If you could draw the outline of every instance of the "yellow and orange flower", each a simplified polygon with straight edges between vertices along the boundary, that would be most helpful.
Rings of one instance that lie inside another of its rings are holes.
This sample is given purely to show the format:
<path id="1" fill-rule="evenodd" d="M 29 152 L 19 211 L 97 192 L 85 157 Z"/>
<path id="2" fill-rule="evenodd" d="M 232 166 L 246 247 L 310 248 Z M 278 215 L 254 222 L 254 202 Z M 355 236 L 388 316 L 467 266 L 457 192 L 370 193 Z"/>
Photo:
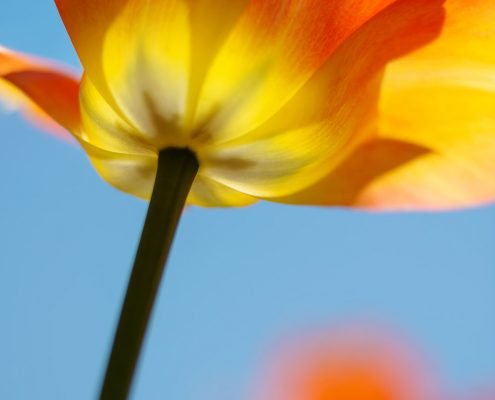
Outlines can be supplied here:
<path id="1" fill-rule="evenodd" d="M 403 340 L 387 331 L 358 326 L 343 328 L 327 332 L 323 331 L 294 339 L 279 347 L 274 353 L 254 394 L 253 400 L 434 400 L 447 399 L 441 391 L 440 383 L 430 367 L 419 357 L 418 352 Z"/>
<path id="2" fill-rule="evenodd" d="M 55 0 L 84 69 L 82 80 L 51 64 L 0 48 L 0 81 L 7 97 L 23 102 L 26 109 L 67 129 L 79 142 L 102 177 L 117 188 L 143 198 L 150 198 L 159 150 L 168 147 L 189 147 L 197 156 L 201 166 L 188 200 L 190 204 L 209 206 L 237 206 L 250 204 L 260 199 L 296 204 L 341 205 L 380 209 L 441 209 L 482 204 L 495 199 L 495 180 L 491 177 L 495 164 L 495 110 L 494 87 L 495 4 L 485 0 L 346 0 L 330 2 L 326 0 Z"/>

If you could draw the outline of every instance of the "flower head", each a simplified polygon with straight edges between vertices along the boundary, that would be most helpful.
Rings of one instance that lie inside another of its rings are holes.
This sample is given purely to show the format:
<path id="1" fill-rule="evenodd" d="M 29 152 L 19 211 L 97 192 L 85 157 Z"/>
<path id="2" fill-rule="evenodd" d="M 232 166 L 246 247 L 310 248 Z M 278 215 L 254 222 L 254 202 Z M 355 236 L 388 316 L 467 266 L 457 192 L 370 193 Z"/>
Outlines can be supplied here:
<path id="1" fill-rule="evenodd" d="M 482 147 L 471 141 L 473 135 L 484 135 L 477 126 L 483 110 L 463 110 L 458 117 L 467 124 L 440 126 L 446 113 L 435 99 L 452 101 L 450 85 L 456 80 L 457 94 L 466 90 L 489 91 L 488 70 L 490 61 L 484 50 L 494 36 L 485 23 L 465 23 L 484 13 L 487 22 L 493 11 L 480 0 L 386 0 L 329 2 L 325 0 L 107 0 L 57 0 L 56 3 L 85 71 L 81 81 L 58 69 L 46 67 L 15 53 L 0 49 L 0 78 L 21 91 L 26 100 L 75 135 L 104 179 L 119 189 L 143 198 L 149 198 L 155 175 L 158 151 L 167 147 L 188 147 L 195 153 L 201 166 L 188 202 L 206 206 L 233 206 L 250 204 L 260 199 L 291 203 L 358 206 L 384 208 L 442 208 L 490 201 L 495 195 L 495 187 L 464 194 L 467 185 L 473 185 L 472 168 L 480 168 L 476 182 L 483 181 Z M 464 51 L 454 49 L 461 37 Z M 456 79 L 474 73 L 475 78 Z M 469 65 L 464 58 L 472 56 Z M 437 184 L 444 179 L 443 189 Z"/>

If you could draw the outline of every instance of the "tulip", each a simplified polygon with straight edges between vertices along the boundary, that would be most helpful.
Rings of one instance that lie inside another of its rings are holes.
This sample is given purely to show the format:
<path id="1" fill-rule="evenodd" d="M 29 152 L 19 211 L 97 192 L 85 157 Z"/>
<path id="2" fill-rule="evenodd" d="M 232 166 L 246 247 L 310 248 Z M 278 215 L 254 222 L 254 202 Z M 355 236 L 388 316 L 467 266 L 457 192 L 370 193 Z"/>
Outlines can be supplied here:
<path id="1" fill-rule="evenodd" d="M 320 181 L 350 156 L 359 145 L 370 140 L 382 75 L 386 63 L 427 43 L 439 35 L 444 17 L 442 0 L 376 0 L 369 2 L 345 1 L 330 5 L 321 0 L 301 1 L 248 0 L 193 1 L 189 0 L 145 1 L 140 0 L 84 1 L 57 0 L 57 5 L 84 68 L 79 91 L 72 87 L 80 79 L 49 65 L 3 50 L 2 75 L 4 80 L 21 90 L 33 103 L 76 137 L 103 178 L 117 188 L 143 198 L 150 198 L 157 168 L 158 152 L 165 148 L 189 148 L 199 161 L 200 168 L 188 199 L 188 203 L 205 206 L 235 206 L 251 204 L 258 199 L 293 202 L 293 194 Z M 328 197 L 327 190 L 304 202 L 317 203 Z M 71 86 L 70 94 L 63 86 Z"/>
<path id="2" fill-rule="evenodd" d="M 49 129 L 58 124 L 78 141 L 101 176 L 115 188 L 151 201 L 116 337 L 102 397 L 120 398 L 126 395 L 164 263 L 184 204 L 207 206 L 246 206 L 261 199 L 292 204 L 341 205 L 375 209 L 442 209 L 483 204 L 495 198 L 495 187 L 489 174 L 493 161 L 491 130 L 494 126 L 491 79 L 494 6 L 485 0 L 345 0 L 339 1 L 311 0 L 55 0 L 83 67 L 82 78 L 50 62 L 0 48 L 0 93 L 26 111 L 26 115 Z"/>
<path id="3" fill-rule="evenodd" d="M 384 330 L 371 329 L 367 325 L 315 332 L 287 340 L 273 351 L 262 373 L 260 382 L 253 395 L 252 400 L 432 400 L 447 399 L 441 392 L 440 383 L 432 369 L 420 356 L 418 351 L 403 339 Z"/>

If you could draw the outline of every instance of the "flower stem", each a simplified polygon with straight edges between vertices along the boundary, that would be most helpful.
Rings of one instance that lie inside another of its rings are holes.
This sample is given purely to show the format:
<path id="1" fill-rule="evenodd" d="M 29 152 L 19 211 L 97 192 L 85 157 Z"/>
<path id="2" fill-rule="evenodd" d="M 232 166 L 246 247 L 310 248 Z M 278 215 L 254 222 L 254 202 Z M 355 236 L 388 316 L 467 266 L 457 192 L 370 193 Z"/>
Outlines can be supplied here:
<path id="1" fill-rule="evenodd" d="M 198 161 L 193 153 L 189 149 L 168 148 L 160 152 L 158 159 L 158 167 L 153 191 L 128 287 L 121 313 L 100 397 L 101 400 L 118 400 L 127 398 L 156 295 L 167 258 L 186 199 L 199 167 Z"/>

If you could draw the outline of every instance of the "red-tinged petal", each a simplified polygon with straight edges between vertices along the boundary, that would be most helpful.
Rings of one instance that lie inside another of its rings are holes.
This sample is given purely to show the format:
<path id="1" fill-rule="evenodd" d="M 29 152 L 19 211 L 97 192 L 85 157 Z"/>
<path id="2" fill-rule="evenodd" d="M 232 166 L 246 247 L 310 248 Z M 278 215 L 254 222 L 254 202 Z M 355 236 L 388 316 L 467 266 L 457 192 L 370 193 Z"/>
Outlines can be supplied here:
<path id="1" fill-rule="evenodd" d="M 335 2 L 312 1 L 310 7 L 303 1 L 266 2 L 241 0 L 216 2 L 214 6 L 207 0 L 171 0 L 159 2 L 151 0 L 93 1 L 58 0 L 57 5 L 85 68 L 87 80 L 92 84 L 82 87 L 83 119 L 88 141 L 107 150 L 128 154 L 148 154 L 166 146 L 189 147 L 196 151 L 201 163 L 200 176 L 212 185 L 204 198 L 231 199 L 234 193 L 243 202 L 254 197 L 280 196 L 307 186 L 325 174 L 343 155 L 354 135 L 373 112 L 381 70 L 387 61 L 422 44 L 436 34 L 442 15 L 441 0 L 419 3 L 405 0 L 398 1 L 380 0 L 364 3 L 355 1 Z M 228 89 L 223 93 L 217 80 Z M 265 75 L 263 67 L 268 64 L 269 73 Z M 225 68 L 236 76 L 223 73 Z"/>
<path id="2" fill-rule="evenodd" d="M 56 0 L 57 5 L 87 73 L 107 101 L 145 134 L 155 139 L 160 144 L 153 117 L 149 116 L 151 107 L 170 123 L 176 125 L 176 134 L 180 135 L 179 128 L 190 130 L 202 124 L 202 118 L 218 105 L 218 77 L 233 91 L 252 74 L 248 69 L 257 70 L 260 62 L 270 62 L 278 90 L 288 86 L 286 93 L 279 96 L 282 101 L 308 78 L 349 35 L 395 0 L 375 0 L 364 2 L 353 0 L 330 2 L 322 0 L 301 1 L 295 0 L 270 1 L 252 0 L 168 0 L 164 1 L 150 0 Z M 211 82 L 203 92 L 202 85 L 206 75 Z M 195 117 L 197 101 L 201 101 L 199 115 Z M 212 61 L 219 67 L 208 73 Z M 224 74 L 225 70 L 232 71 L 235 76 Z M 214 87 L 213 99 L 208 88 Z M 263 108 L 269 111 L 278 105 Z"/>
<path id="3" fill-rule="evenodd" d="M 450 0 L 446 2 L 447 16 L 443 32 L 438 39 L 419 51 L 391 65 L 385 77 L 380 108 L 379 132 L 381 137 L 405 141 L 429 149 L 429 153 L 373 182 L 361 195 L 360 203 L 366 206 L 383 209 L 421 209 L 434 210 L 483 205 L 495 201 L 495 184 L 492 177 L 495 166 L 495 33 L 493 26 L 495 7 L 488 2 L 481 0 Z"/>
<path id="4" fill-rule="evenodd" d="M 13 107 L 19 107 L 27 113 L 28 117 L 48 130 L 62 136 L 69 138 L 66 130 L 77 134 L 80 130 L 79 98 L 79 79 L 65 69 L 54 65 L 46 61 L 34 58 L 0 47 L 0 95 L 7 103 L 11 103 Z"/>
<path id="5" fill-rule="evenodd" d="M 294 193 L 313 184 L 324 177 L 350 153 L 355 145 L 368 136 L 371 124 L 370 119 L 375 111 L 383 68 L 388 61 L 422 45 L 433 39 L 439 32 L 444 17 L 442 1 L 419 0 L 404 0 L 390 6 L 371 20 L 343 43 L 327 61 L 280 110 L 258 128 L 233 140 L 199 149 L 200 158 L 205 152 L 203 167 L 206 174 L 231 188 L 254 196 L 271 200 Z"/>
<path id="6" fill-rule="evenodd" d="M 208 131 L 213 137 L 230 138 L 240 136 L 258 126 L 272 115 L 296 93 L 316 70 L 320 68 L 346 39 L 395 0 L 356 1 L 352 0 L 340 1 L 314 0 L 305 1 L 293 0 L 252 0 L 217 56 L 205 80 L 200 97 L 196 118 L 196 124 L 209 126 Z"/>
<path id="7" fill-rule="evenodd" d="M 446 4 L 446 21 L 441 36 L 426 47 L 391 64 L 387 70 L 382 87 L 378 125 L 377 141 L 362 147 L 349 156 L 340 166 L 319 183 L 289 199 L 280 199 L 289 202 L 325 205 L 346 205 L 381 210 L 445 210 L 491 203 L 495 198 L 495 182 L 493 178 L 495 163 L 495 33 L 493 26 L 495 7 L 484 1 L 449 0 Z M 394 146 L 382 146 L 390 141 L 399 142 L 402 151 L 393 151 Z M 370 160 L 370 167 L 365 166 L 364 159 Z"/>

